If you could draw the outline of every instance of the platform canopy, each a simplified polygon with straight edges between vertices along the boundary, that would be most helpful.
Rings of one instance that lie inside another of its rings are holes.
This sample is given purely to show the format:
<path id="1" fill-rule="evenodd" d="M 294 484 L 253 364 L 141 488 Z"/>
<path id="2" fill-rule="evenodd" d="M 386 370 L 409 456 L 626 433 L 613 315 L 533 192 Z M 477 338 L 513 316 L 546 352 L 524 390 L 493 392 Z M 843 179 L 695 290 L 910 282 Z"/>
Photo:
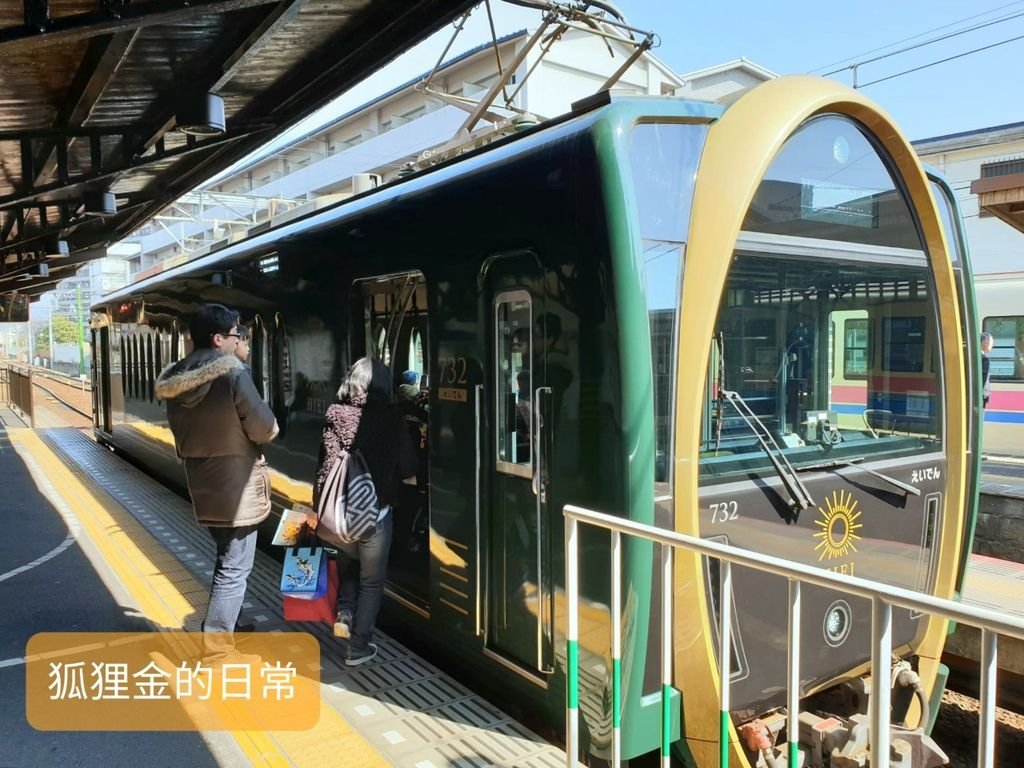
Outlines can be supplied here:
<path id="1" fill-rule="evenodd" d="M 40 295 L 150 219 L 167 204 L 319 108 L 477 2 L 465 0 L 0 0 L 0 294 Z"/>
<path id="2" fill-rule="evenodd" d="M 971 182 L 970 192 L 978 196 L 979 207 L 998 217 L 1011 226 L 1024 234 L 1024 172 L 1003 175 L 985 176 Z M 1018 164 L 1024 168 L 1024 163 Z"/>

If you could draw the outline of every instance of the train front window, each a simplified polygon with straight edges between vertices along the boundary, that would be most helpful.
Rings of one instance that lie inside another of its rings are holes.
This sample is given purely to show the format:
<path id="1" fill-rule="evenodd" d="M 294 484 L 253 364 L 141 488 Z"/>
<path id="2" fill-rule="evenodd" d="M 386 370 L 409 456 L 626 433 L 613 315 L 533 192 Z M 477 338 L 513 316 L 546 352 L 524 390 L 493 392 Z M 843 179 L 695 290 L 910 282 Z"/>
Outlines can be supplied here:
<path id="1" fill-rule="evenodd" d="M 932 277 L 912 214 L 880 155 L 853 121 L 828 115 L 808 122 L 784 145 L 755 194 L 741 233 L 720 305 L 709 367 L 701 447 L 701 473 L 703 482 L 773 474 L 770 452 L 783 453 L 796 469 L 826 461 L 851 461 L 938 451 L 942 446 L 942 377 L 938 315 Z"/>

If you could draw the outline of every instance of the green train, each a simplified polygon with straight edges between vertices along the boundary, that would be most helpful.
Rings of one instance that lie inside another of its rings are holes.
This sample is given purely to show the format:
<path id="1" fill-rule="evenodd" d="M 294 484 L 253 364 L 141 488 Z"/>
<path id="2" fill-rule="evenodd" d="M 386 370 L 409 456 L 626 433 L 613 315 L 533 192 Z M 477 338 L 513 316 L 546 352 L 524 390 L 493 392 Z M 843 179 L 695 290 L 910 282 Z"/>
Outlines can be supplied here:
<path id="1" fill-rule="evenodd" d="M 671 98 L 613 98 L 601 93 L 563 117 L 425 171 L 255 235 L 108 296 L 91 310 L 96 438 L 169 481 L 182 484 L 163 405 L 153 395 L 159 370 L 188 351 L 186 317 L 201 302 L 224 302 L 252 320 L 252 376 L 280 422 L 281 436 L 266 449 L 277 509 L 309 501 L 325 411 L 349 363 L 374 354 L 395 372 L 396 400 L 420 449 L 421 471 L 397 509 L 384 624 L 450 671 L 554 736 L 565 731 L 565 609 L 562 507 L 570 503 L 818 566 L 948 597 L 954 595 L 968 546 L 976 389 L 962 328 L 968 310 L 956 285 L 967 259 L 957 247 L 957 215 L 937 196 L 911 148 L 886 115 L 856 92 L 817 78 L 794 77 L 763 83 L 729 106 Z M 869 660 L 870 604 L 825 590 L 805 588 L 801 636 L 803 684 L 801 749 L 806 766 L 826 765 L 830 749 L 846 749 L 866 699 L 858 685 Z M 732 765 L 750 766 L 785 757 L 739 736 L 755 724 L 769 742 L 785 745 L 786 582 L 738 569 L 733 572 Z M 676 761 L 703 766 L 718 763 L 717 567 L 692 555 L 675 558 L 672 736 Z M 623 571 L 622 758 L 632 759 L 662 744 L 657 554 L 650 544 L 627 544 Z M 591 529 L 582 535 L 580 664 L 583 756 L 591 764 L 608 759 L 611 734 L 609 536 Z M 894 610 L 893 646 L 920 674 L 923 692 L 898 691 L 896 717 L 932 760 L 935 746 L 924 736 L 944 683 L 941 652 L 946 623 Z"/>

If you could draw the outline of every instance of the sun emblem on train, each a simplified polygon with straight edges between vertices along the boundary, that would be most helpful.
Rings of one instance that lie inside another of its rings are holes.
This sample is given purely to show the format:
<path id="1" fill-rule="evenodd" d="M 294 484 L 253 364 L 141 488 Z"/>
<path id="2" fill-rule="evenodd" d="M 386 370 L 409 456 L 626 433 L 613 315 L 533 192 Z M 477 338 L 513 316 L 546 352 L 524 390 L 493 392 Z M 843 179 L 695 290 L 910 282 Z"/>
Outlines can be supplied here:
<path id="1" fill-rule="evenodd" d="M 819 541 L 814 550 L 820 552 L 819 560 L 845 557 L 850 551 L 857 552 L 855 542 L 862 540 L 857 531 L 864 526 L 857 521 L 862 513 L 857 509 L 857 501 L 853 499 L 852 494 L 837 490 L 825 502 L 825 508 L 818 508 L 821 517 L 814 522 L 822 529 L 813 535 Z"/>

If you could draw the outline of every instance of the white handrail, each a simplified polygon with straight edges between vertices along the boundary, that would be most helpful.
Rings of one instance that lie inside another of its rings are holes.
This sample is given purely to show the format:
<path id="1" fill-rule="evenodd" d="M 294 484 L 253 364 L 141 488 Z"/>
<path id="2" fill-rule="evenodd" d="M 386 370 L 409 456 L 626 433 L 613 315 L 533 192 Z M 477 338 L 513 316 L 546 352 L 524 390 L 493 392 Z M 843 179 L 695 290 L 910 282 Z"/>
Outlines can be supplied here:
<path id="1" fill-rule="evenodd" d="M 799 635 L 801 583 L 813 584 L 872 600 L 872 625 L 871 768 L 889 768 L 889 696 L 893 606 L 936 615 L 982 629 L 981 690 L 981 725 L 978 750 L 978 765 L 990 768 L 994 760 L 995 678 L 997 666 L 997 636 L 1002 635 L 1024 640 L 1024 620 L 1008 618 L 993 611 L 854 576 L 836 574 L 822 569 L 640 523 L 568 504 L 563 509 L 565 520 L 567 619 L 567 723 L 566 766 L 575 766 L 579 751 L 578 698 L 578 612 L 579 608 L 578 527 L 579 522 L 612 531 L 613 574 L 621 574 L 619 538 L 623 533 L 664 545 L 661 567 L 662 619 L 662 762 L 666 766 L 670 704 L 671 652 L 670 621 L 672 588 L 671 551 L 677 547 L 722 561 L 723 575 L 720 602 L 720 641 L 728 639 L 731 629 L 731 609 L 726 587 L 731 579 L 730 563 L 789 579 L 788 701 L 789 762 L 793 764 L 797 749 L 799 686 Z M 728 675 L 730 650 L 725 642 L 720 642 L 721 699 L 721 737 L 724 741 L 728 732 Z M 613 599 L 611 621 L 613 628 L 621 625 L 621 604 Z M 620 757 L 618 728 L 614 732 L 612 766 L 619 766 Z M 618 642 L 612 642 L 613 668 L 620 666 Z M 621 704 L 615 696 L 612 712 L 619 712 Z"/>

